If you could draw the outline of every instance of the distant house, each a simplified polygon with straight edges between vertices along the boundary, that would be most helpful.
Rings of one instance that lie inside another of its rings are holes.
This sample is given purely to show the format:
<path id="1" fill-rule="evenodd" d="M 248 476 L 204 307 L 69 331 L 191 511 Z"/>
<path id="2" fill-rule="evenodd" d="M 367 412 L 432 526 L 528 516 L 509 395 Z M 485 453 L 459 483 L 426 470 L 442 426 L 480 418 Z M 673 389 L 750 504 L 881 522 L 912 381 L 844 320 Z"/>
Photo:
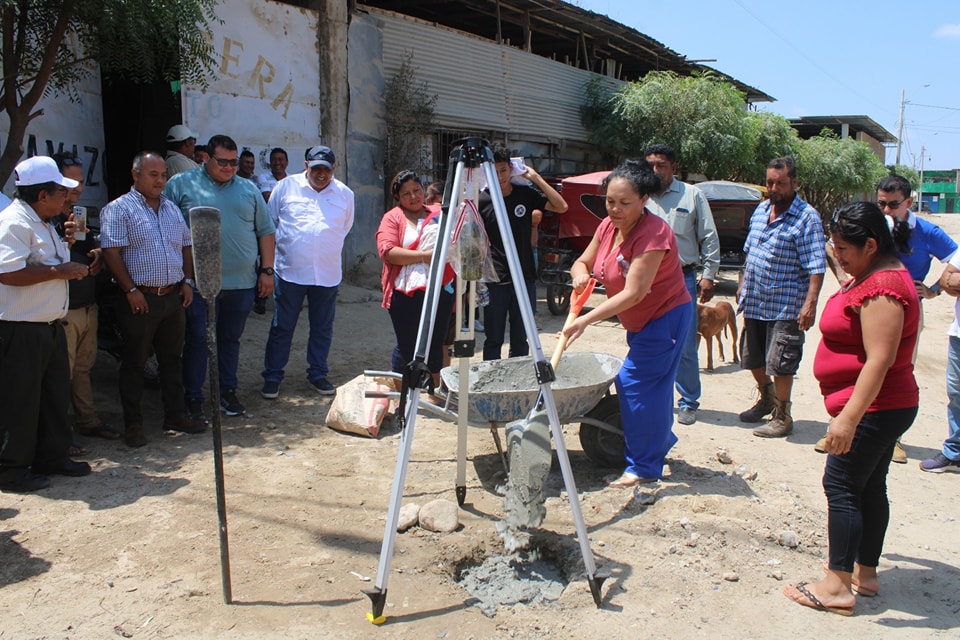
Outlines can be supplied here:
<path id="1" fill-rule="evenodd" d="M 922 202 L 924 206 L 923 210 L 928 210 L 933 213 L 955 213 L 960 212 L 960 195 L 958 195 L 958 183 L 960 183 L 960 170 L 925 170 L 922 175 L 923 182 L 922 187 Z"/>
<path id="2" fill-rule="evenodd" d="M 866 116 L 807 116 L 789 119 L 790 123 L 802 139 L 808 139 L 819 135 L 824 128 L 832 131 L 842 139 L 851 138 L 866 143 L 882 162 L 886 165 L 886 149 L 883 144 L 896 143 L 897 138 L 878 123 Z"/>

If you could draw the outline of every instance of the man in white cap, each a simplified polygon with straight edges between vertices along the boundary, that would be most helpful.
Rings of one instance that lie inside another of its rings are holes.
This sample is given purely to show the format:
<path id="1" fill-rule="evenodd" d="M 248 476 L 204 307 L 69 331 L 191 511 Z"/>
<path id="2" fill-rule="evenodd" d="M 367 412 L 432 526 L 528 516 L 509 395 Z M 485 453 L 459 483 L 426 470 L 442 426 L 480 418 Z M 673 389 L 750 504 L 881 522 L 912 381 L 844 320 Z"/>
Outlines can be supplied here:
<path id="1" fill-rule="evenodd" d="M 167 150 L 165 162 L 168 175 L 168 179 L 179 173 L 199 167 L 194 157 L 197 135 L 186 126 L 182 124 L 172 126 L 168 131 L 166 136 Z"/>
<path id="2" fill-rule="evenodd" d="M 289 357 L 292 340 L 304 299 L 307 298 L 310 329 L 306 355 L 308 366 L 306 372 L 309 386 L 322 395 L 333 395 L 336 389 L 328 380 L 327 356 L 331 347 L 337 290 L 342 278 L 341 257 L 344 241 L 354 222 L 354 194 L 345 184 L 334 178 L 335 155 L 328 146 L 314 146 L 305 153 L 305 171 L 285 177 L 275 186 L 268 204 L 271 217 L 276 227 L 276 255 L 274 296 L 275 310 L 265 351 L 262 396 L 269 399 L 277 398 Z"/>
<path id="3" fill-rule="evenodd" d="M 16 168 L 17 199 L 0 214 L 0 345 L 4 353 L 0 361 L 0 485 L 0 490 L 10 492 L 29 492 L 48 487 L 48 475 L 84 476 L 90 473 L 90 465 L 66 457 L 72 436 L 67 414 L 70 397 L 70 378 L 65 335 L 61 320 L 68 312 L 68 281 L 90 277 L 88 265 L 71 262 L 68 244 L 60 239 L 52 223 L 62 209 L 69 190 L 78 186 L 78 181 L 63 177 L 52 157 L 37 156 L 19 163 Z M 75 227 L 71 221 L 67 233 L 71 238 Z"/>

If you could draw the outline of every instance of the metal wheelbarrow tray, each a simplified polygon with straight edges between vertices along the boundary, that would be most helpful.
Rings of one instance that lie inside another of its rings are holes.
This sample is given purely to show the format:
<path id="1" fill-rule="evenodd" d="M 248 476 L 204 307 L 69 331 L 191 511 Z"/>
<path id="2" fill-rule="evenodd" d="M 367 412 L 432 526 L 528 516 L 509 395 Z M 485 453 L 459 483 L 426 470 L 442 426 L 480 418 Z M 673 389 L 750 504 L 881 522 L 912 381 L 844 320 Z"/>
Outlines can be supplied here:
<path id="1" fill-rule="evenodd" d="M 522 357 L 473 363 L 470 367 L 469 406 L 468 420 L 474 424 L 488 426 L 492 423 L 502 424 L 527 417 L 536 403 L 540 394 L 531 357 Z M 573 352 L 564 354 L 557 368 L 557 378 L 552 387 L 560 422 L 567 422 L 583 416 L 593 408 L 607 392 L 622 364 L 622 359 L 609 354 L 589 352 Z M 460 387 L 459 370 L 454 366 L 441 370 L 441 378 L 456 402 Z M 458 404 L 458 411 L 466 409 Z"/>

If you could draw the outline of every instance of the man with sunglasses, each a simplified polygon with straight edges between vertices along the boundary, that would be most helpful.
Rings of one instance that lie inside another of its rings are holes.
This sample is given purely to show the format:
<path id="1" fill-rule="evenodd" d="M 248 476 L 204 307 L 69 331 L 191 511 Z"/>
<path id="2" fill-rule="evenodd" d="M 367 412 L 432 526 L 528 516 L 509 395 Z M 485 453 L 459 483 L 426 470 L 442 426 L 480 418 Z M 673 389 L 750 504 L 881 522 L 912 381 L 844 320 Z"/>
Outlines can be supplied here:
<path id="1" fill-rule="evenodd" d="M 216 207 L 221 213 L 221 232 L 222 286 L 216 302 L 217 344 L 219 364 L 220 409 L 227 417 L 245 414 L 245 408 L 237 397 L 240 339 L 256 296 L 270 296 L 274 286 L 275 226 L 262 196 L 254 182 L 237 176 L 238 152 L 236 142 L 226 135 L 214 135 L 207 144 L 210 157 L 201 167 L 174 176 L 166 185 L 163 193 L 179 206 L 189 223 L 189 209 L 198 206 Z M 203 419 L 203 388 L 207 367 L 206 326 L 206 305 L 199 293 L 195 290 L 191 306 L 187 309 L 186 332 L 183 356 L 183 381 L 188 413 L 191 417 Z M 262 264 L 257 268 L 258 254 Z"/>
<path id="2" fill-rule="evenodd" d="M 32 492 L 49 486 L 49 475 L 83 476 L 92 472 L 88 463 L 71 460 L 67 455 L 71 434 L 67 413 L 70 396 L 70 378 L 65 335 L 61 321 L 68 311 L 68 281 L 89 277 L 88 266 L 71 261 L 68 245 L 58 235 L 52 223 L 62 210 L 69 190 L 78 187 L 78 182 L 63 176 L 52 157 L 36 156 L 19 163 L 16 168 L 17 199 L 0 213 L 0 345 L 3 355 L 0 362 L 0 491 L 7 492 Z M 66 232 L 71 236 L 74 230 L 72 221 Z"/>

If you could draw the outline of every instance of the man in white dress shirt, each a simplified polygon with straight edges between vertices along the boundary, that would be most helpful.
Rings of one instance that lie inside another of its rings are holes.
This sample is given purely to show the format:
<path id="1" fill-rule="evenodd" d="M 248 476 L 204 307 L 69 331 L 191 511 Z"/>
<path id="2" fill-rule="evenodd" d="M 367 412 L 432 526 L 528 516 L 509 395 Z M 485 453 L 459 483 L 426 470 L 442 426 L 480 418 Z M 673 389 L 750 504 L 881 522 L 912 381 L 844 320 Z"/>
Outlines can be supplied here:
<path id="1" fill-rule="evenodd" d="M 274 298 L 275 310 L 265 351 L 262 396 L 269 399 L 278 397 L 279 389 L 289 357 L 291 343 L 303 302 L 307 298 L 310 329 L 307 351 L 307 380 L 311 387 L 322 395 L 333 395 L 336 389 L 328 380 L 327 357 L 331 346 L 337 291 L 342 278 L 341 257 L 344 241 L 354 222 L 354 194 L 346 185 L 334 178 L 335 155 L 327 146 L 314 146 L 305 154 L 305 171 L 283 178 L 273 190 L 268 205 L 271 216 L 276 226 L 276 253 Z"/>

